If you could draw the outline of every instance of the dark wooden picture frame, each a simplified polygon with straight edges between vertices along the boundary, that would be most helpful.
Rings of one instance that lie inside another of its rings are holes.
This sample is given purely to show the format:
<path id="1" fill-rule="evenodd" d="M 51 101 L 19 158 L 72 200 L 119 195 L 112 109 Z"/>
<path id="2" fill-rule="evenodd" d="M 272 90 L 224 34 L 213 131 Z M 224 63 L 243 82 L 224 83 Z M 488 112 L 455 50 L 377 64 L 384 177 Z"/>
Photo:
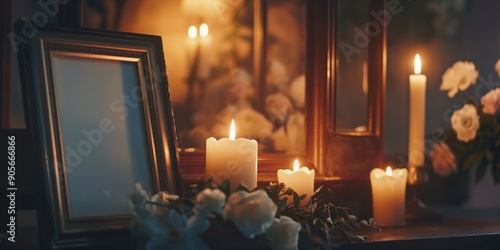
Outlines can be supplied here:
<path id="1" fill-rule="evenodd" d="M 182 190 L 182 180 L 178 160 L 177 144 L 174 121 L 165 69 L 161 38 L 156 36 L 82 29 L 74 29 L 48 26 L 39 29 L 36 35 L 23 46 L 19 58 L 28 129 L 32 134 L 35 151 L 36 169 L 39 173 L 41 185 L 39 197 L 38 222 L 41 244 L 46 248 L 63 248 L 77 246 L 84 246 L 116 245 L 129 246 L 133 240 L 129 232 L 130 211 L 124 212 L 128 206 L 128 197 L 137 179 L 146 180 L 145 189 L 152 193 L 163 191 L 180 194 Z M 127 95 L 135 95 L 135 105 L 125 106 L 123 102 L 118 116 L 105 110 L 112 108 L 98 105 L 119 100 Z M 87 157 L 92 163 L 71 166 L 69 146 L 84 150 L 83 143 L 89 150 L 80 152 L 81 159 L 91 153 L 97 157 Z M 98 199 L 91 187 L 99 185 L 99 177 L 104 185 L 115 185 L 113 190 L 102 189 L 100 194 L 108 197 Z M 88 135 L 92 128 L 99 128 L 102 136 Z M 99 75 L 99 66 L 114 68 Z M 116 160 L 130 158 L 135 158 L 121 166 Z M 22 22 L 17 22 L 17 34 L 22 36 Z M 80 123 L 92 124 L 88 131 L 81 128 Z M 97 83 L 88 82 L 87 86 L 76 85 L 93 78 Z M 102 119 L 93 114 L 109 114 Z M 109 132 L 112 139 L 102 139 Z M 79 140 L 72 137 L 76 134 L 80 134 Z M 113 126 L 117 130 L 105 131 Z M 88 187 L 88 191 L 81 191 L 82 187 Z M 80 115 L 83 120 L 75 121 Z M 80 135 L 86 131 L 87 137 Z M 81 172 L 77 173 L 79 165 Z M 120 193 L 114 196 L 112 192 Z"/>

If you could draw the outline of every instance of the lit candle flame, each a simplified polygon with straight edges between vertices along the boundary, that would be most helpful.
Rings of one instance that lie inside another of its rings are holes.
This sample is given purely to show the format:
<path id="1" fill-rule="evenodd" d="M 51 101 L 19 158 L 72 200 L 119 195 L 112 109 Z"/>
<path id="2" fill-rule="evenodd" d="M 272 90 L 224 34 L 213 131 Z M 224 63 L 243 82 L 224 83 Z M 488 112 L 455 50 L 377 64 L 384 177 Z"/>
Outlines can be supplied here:
<path id="1" fill-rule="evenodd" d="M 235 125 L 234 120 L 233 118 L 230 126 L 230 132 L 229 139 L 231 140 L 235 140 Z"/>
<path id="2" fill-rule="evenodd" d="M 200 35 L 201 37 L 205 37 L 208 36 L 209 32 L 209 28 L 207 24 L 206 23 L 202 23 L 200 26 Z"/>
<path id="3" fill-rule="evenodd" d="M 298 171 L 299 169 L 299 165 L 300 167 L 298 159 L 295 159 L 294 162 L 293 167 L 293 171 Z"/>
<path id="4" fill-rule="evenodd" d="M 197 28 L 193 25 L 189 27 L 188 30 L 188 36 L 191 40 L 192 39 L 196 38 L 197 34 Z"/>
<path id="5" fill-rule="evenodd" d="M 419 54 L 416 54 L 414 62 L 414 73 L 416 74 L 420 74 L 421 72 L 421 60 Z"/>
<path id="6" fill-rule="evenodd" d="M 388 176 L 392 176 L 393 174 L 392 175 L 392 170 L 390 166 L 389 165 L 386 169 L 386 175 Z"/>

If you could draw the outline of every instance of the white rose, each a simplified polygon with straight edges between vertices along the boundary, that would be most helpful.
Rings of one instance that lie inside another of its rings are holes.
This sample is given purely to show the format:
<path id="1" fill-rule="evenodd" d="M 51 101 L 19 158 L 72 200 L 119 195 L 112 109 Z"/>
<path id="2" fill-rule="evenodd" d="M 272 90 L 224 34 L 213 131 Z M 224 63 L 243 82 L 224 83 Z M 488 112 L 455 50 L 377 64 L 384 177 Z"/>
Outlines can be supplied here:
<path id="1" fill-rule="evenodd" d="M 461 141 L 467 142 L 474 139 L 476 136 L 477 131 L 480 125 L 479 121 L 479 117 L 476 108 L 471 104 L 465 104 L 462 109 L 458 110 L 454 112 L 451 118 L 452 127 L 457 134 L 457 139 Z"/>
<path id="2" fill-rule="evenodd" d="M 273 250 L 294 250 L 298 249 L 298 244 L 299 232 L 301 228 L 301 225 L 290 218 L 286 216 L 281 216 L 279 220 L 275 218 L 275 221 L 267 231 L 266 236 Z"/>
<path id="3" fill-rule="evenodd" d="M 271 225 L 274 221 L 274 217 L 277 211 L 277 207 L 264 190 L 258 190 L 250 193 L 243 191 L 239 191 L 235 192 L 229 197 L 228 202 L 224 210 L 224 219 L 231 220 L 245 237 L 252 238 L 256 235 L 263 234 Z"/>
<path id="4" fill-rule="evenodd" d="M 455 96 L 458 91 L 459 90 L 463 91 L 468 88 L 471 84 L 475 83 L 478 76 L 478 72 L 475 68 L 475 66 L 472 62 L 462 61 L 458 61 L 451 67 L 446 70 L 442 77 L 442 83 L 439 89 L 443 91 L 448 91 L 448 95 L 450 98 Z"/>
<path id="5" fill-rule="evenodd" d="M 221 190 L 217 189 L 212 190 L 208 188 L 205 189 L 196 196 L 195 213 L 201 216 L 207 216 L 213 212 L 219 214 L 223 214 L 226 196 Z"/>

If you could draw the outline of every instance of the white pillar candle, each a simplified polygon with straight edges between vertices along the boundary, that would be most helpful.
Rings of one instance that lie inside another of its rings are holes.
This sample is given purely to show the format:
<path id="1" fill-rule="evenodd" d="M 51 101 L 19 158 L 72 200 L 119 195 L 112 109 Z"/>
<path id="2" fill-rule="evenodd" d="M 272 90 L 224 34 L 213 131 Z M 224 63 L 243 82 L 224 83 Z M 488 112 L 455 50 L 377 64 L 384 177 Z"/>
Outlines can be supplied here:
<path id="1" fill-rule="evenodd" d="M 294 162 L 293 171 L 289 169 L 280 169 L 277 171 L 278 179 L 278 183 L 284 183 L 288 187 L 292 188 L 299 196 L 305 194 L 307 195 L 306 199 L 301 200 L 301 205 L 306 205 L 308 200 L 312 195 L 314 191 L 314 187 L 315 169 L 311 170 L 306 167 L 301 167 L 299 170 L 299 163 L 297 159 Z"/>
<path id="2" fill-rule="evenodd" d="M 420 56 L 416 53 L 414 67 L 414 74 L 410 75 L 409 79 L 410 83 L 410 107 L 409 130 L 408 153 L 408 161 L 410 166 L 424 166 L 424 144 L 425 122 L 425 102 L 426 76 L 421 74 L 421 63 Z"/>
<path id="3" fill-rule="evenodd" d="M 234 119 L 232 120 L 230 132 L 230 137 L 217 140 L 215 138 L 211 137 L 206 140 L 206 178 L 213 178 L 214 184 L 219 184 L 228 179 L 230 180 L 230 187 L 233 191 L 242 181 L 252 191 L 257 185 L 257 164 L 258 146 L 255 140 L 241 138 L 235 139 L 235 128 Z"/>
<path id="4" fill-rule="evenodd" d="M 407 175 L 407 169 L 404 168 L 392 170 L 389 166 L 385 171 L 378 168 L 373 169 L 370 174 L 370 178 L 372 191 L 373 207 L 374 217 L 378 226 L 400 226 L 405 225 L 405 198 Z"/>

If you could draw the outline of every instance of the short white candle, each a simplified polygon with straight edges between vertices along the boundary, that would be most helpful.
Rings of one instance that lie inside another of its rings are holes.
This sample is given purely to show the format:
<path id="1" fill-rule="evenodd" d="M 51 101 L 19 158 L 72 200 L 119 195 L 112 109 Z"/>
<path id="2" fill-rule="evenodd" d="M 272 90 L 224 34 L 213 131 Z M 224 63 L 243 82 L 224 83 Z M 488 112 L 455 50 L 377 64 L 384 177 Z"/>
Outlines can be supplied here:
<path id="1" fill-rule="evenodd" d="M 206 178 L 213 178 L 214 184 L 220 184 L 228 178 L 230 181 L 230 187 L 233 191 L 242 181 L 252 191 L 257 185 L 257 164 L 258 146 L 255 140 L 241 138 L 235 139 L 235 129 L 234 118 L 231 124 L 230 137 L 217 140 L 215 138 L 211 137 L 206 140 Z"/>
<path id="2" fill-rule="evenodd" d="M 408 154 L 409 166 L 424 166 L 424 142 L 425 120 L 425 102 L 426 97 L 425 93 L 426 87 L 426 76 L 421 74 L 421 63 L 420 56 L 416 53 L 414 65 L 414 70 L 415 74 L 410 75 L 409 82 L 410 80 L 410 92 L 409 131 Z"/>
<path id="3" fill-rule="evenodd" d="M 314 191 L 314 187 L 315 169 L 311 170 L 306 167 L 301 167 L 299 170 L 299 161 L 296 159 L 293 166 L 293 171 L 289 169 L 280 169 L 277 171 L 278 179 L 278 183 L 284 183 L 288 187 L 292 188 L 299 196 L 306 194 L 307 196 L 305 200 L 301 200 L 301 205 L 306 205 L 308 200 L 312 195 Z"/>
<path id="4" fill-rule="evenodd" d="M 389 166 L 385 171 L 379 168 L 373 169 L 370 174 L 370 178 L 372 191 L 373 207 L 374 217 L 378 226 L 400 226 L 405 225 L 405 197 L 407 177 L 407 169 L 405 168 L 392 170 Z"/>

